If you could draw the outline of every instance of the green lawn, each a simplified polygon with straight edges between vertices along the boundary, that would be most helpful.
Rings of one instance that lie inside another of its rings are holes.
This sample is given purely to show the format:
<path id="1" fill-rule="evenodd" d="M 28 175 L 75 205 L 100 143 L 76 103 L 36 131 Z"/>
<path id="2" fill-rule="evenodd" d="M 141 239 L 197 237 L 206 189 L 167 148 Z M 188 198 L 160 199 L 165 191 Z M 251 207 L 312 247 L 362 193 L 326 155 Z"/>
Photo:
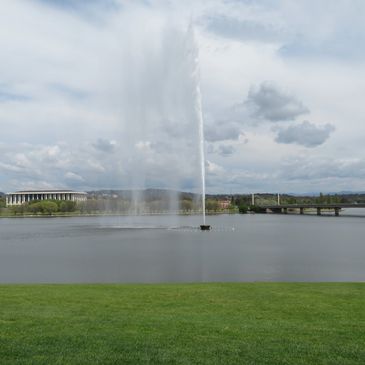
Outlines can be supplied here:
<path id="1" fill-rule="evenodd" d="M 365 284 L 345 283 L 239 283 L 235 284 L 109 285 L 0 285 L 0 364 L 226 364 L 332 364 L 365 364 Z"/>

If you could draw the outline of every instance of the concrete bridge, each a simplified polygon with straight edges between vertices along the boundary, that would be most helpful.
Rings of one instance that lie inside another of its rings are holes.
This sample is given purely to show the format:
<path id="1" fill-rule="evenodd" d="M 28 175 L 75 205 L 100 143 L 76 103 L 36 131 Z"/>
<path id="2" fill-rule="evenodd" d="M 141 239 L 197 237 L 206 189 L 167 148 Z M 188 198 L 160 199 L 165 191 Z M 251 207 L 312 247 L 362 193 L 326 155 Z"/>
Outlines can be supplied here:
<path id="1" fill-rule="evenodd" d="M 316 209 L 317 215 L 321 215 L 322 210 L 333 210 L 336 216 L 339 216 L 339 213 L 342 208 L 365 208 L 365 203 L 360 204 L 342 203 L 331 204 L 319 203 L 312 203 L 310 204 L 284 204 L 262 205 L 258 205 L 258 207 L 266 211 L 270 210 L 274 213 L 278 213 L 287 214 L 289 209 L 293 209 L 298 210 L 300 214 L 304 214 L 305 209 Z"/>

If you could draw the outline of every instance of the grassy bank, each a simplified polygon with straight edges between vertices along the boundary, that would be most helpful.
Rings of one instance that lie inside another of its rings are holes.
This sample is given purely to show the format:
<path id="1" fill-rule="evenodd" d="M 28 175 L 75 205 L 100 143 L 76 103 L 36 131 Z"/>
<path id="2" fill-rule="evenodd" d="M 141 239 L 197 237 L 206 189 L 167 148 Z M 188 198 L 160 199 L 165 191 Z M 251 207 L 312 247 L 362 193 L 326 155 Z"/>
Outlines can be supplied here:
<path id="1" fill-rule="evenodd" d="M 6 364 L 271 364 L 342 364 L 365 364 L 365 284 L 303 283 L 245 283 L 239 284 L 139 285 L 0 285 L 0 364 Z"/>

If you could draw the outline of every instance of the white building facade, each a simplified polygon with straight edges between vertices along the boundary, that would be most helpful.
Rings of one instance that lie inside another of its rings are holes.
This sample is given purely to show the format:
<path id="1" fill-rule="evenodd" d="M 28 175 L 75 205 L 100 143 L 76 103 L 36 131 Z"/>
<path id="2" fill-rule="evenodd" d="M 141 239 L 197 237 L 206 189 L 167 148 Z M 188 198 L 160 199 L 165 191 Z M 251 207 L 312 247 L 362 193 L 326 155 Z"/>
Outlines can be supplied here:
<path id="1" fill-rule="evenodd" d="M 43 190 L 39 191 L 20 191 L 6 194 L 6 206 L 21 205 L 33 201 L 38 200 L 36 201 L 49 200 L 53 200 L 76 201 L 74 202 L 85 201 L 87 198 L 87 193 L 83 192 L 78 192 L 70 190 Z"/>

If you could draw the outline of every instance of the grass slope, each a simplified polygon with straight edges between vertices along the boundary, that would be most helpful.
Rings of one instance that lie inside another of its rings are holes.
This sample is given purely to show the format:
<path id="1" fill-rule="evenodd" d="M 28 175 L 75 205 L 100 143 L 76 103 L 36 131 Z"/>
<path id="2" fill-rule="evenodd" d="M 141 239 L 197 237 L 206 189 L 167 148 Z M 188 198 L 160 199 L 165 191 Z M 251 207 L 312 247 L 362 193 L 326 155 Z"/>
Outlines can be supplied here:
<path id="1" fill-rule="evenodd" d="M 360 283 L 238 283 L 234 284 L 103 285 L 0 285 L 0 364 L 208 364 L 342 364 L 365 364 L 365 285 Z"/>

